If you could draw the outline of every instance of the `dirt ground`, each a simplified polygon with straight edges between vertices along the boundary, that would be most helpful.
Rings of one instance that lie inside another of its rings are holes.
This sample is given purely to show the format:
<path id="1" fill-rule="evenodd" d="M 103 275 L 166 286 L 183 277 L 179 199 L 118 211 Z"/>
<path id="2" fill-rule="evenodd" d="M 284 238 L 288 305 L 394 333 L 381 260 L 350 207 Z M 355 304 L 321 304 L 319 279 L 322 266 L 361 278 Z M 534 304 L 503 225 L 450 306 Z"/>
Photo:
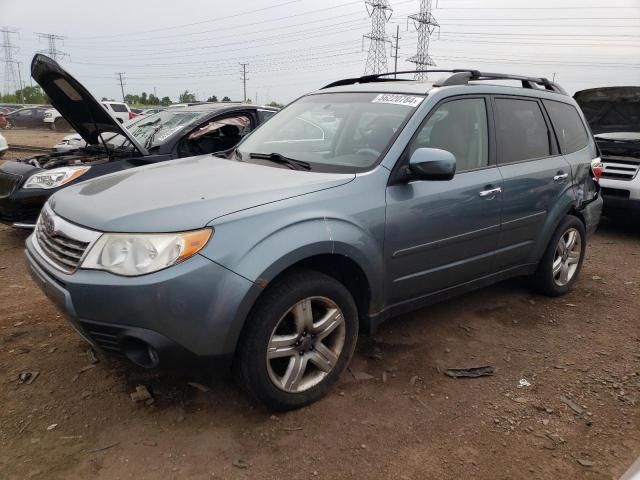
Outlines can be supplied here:
<path id="1" fill-rule="evenodd" d="M 64 137 L 70 134 L 70 132 L 58 132 L 45 128 L 39 129 L 16 128 L 9 130 L 0 130 L 0 132 L 6 139 L 10 147 L 12 144 L 21 145 L 27 145 L 41 147 L 52 147 Z"/>
<path id="2" fill-rule="evenodd" d="M 0 226 L 0 479 L 42 478 L 47 479 L 184 479 L 278 479 L 282 478 L 415 479 L 618 478 L 640 454 L 640 230 L 604 223 L 590 243 L 587 259 L 575 291 L 563 298 L 551 299 L 530 294 L 524 281 L 514 280 L 388 321 L 373 338 L 362 338 L 351 366 L 327 398 L 303 410 L 277 415 L 248 400 L 225 374 L 212 381 L 204 372 L 157 372 L 140 370 L 121 360 L 100 355 L 94 364 L 85 344 L 27 276 L 21 253 L 26 234 Z M 455 380 L 442 374 L 447 367 L 496 366 L 495 376 Z M 129 396 L 138 385 L 145 385 L 154 397 L 154 404 L 134 403 Z M 187 384 L 193 380 L 209 387 L 206 393 Z M 19 380 L 22 372 L 32 373 L 30 380 Z"/>
<path id="3" fill-rule="evenodd" d="M 587 260 L 576 289 L 565 298 L 551 299 L 530 294 L 521 280 L 511 281 L 389 321 L 374 338 L 362 338 L 350 369 L 327 398 L 303 410 L 277 415 L 248 400 L 225 375 L 207 384 L 210 390 L 204 393 L 186 382 L 205 382 L 200 372 L 157 372 L 140 370 L 126 363 L 99 355 L 99 363 L 92 363 L 86 345 L 27 277 L 21 251 L 26 235 L 3 227 L 0 231 L 0 466 L 3 478 L 125 479 L 296 478 L 411 479 L 618 478 L 640 454 L 640 323 L 640 231 L 604 224 L 590 243 Z M 496 366 L 495 376 L 472 379 L 452 379 L 441 373 L 446 367 Z M 135 404 L 128 395 L 139 385 L 146 385 L 156 401 L 151 405 Z M 40 372 L 32 383 L 19 381 L 20 372 Z"/>

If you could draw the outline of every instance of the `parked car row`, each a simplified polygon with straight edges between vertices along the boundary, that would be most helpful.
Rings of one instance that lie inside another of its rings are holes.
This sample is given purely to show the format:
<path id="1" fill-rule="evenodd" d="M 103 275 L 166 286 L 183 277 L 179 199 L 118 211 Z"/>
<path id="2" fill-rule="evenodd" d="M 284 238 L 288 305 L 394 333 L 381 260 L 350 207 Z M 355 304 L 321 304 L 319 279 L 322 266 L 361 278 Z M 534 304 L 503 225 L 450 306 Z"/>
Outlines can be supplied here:
<path id="1" fill-rule="evenodd" d="M 197 105 L 172 108 L 119 124 L 81 84 L 48 57 L 37 54 L 32 63 L 32 75 L 79 136 L 78 149 L 0 165 L 0 218 L 16 226 L 36 223 L 25 252 L 33 278 L 88 343 L 147 368 L 173 366 L 195 360 L 230 364 L 235 377 L 248 393 L 276 410 L 299 408 L 323 397 L 348 365 L 360 333 L 372 333 L 386 318 L 515 276 L 529 276 L 534 289 L 551 296 L 567 294 L 579 276 L 589 238 L 599 223 L 603 202 L 596 178 L 602 170 L 597 144 L 576 101 L 558 85 L 545 79 L 462 70 L 440 72 L 445 76 L 435 83 L 392 79 L 387 74 L 340 80 L 298 99 L 280 112 L 243 104 Z M 517 86 L 492 85 L 493 80 L 517 82 Z"/>

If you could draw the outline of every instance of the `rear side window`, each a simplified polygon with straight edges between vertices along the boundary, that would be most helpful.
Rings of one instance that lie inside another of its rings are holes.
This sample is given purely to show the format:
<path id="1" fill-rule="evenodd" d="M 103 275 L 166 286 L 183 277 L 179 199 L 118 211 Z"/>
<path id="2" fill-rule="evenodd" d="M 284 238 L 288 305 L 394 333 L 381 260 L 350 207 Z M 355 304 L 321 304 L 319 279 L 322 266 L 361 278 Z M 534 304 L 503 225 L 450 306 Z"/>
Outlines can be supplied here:
<path id="1" fill-rule="evenodd" d="M 551 155 L 550 135 L 540 107 L 536 101 L 517 99 L 496 98 L 497 123 L 496 128 L 498 140 L 498 153 L 500 163 L 508 163 L 546 157 Z"/>
<path id="2" fill-rule="evenodd" d="M 588 135 L 583 123 L 577 111 L 574 106 L 560 102 L 544 100 L 543 102 L 547 110 L 559 140 L 562 153 L 567 154 L 575 152 L 582 149 L 588 145 Z"/>
<path id="3" fill-rule="evenodd" d="M 112 103 L 110 104 L 109 104 L 113 110 L 113 111 L 118 112 L 128 112 L 127 106 L 123 104 L 120 104 Z"/>
<path id="4" fill-rule="evenodd" d="M 419 148 L 435 148 L 445 150 L 453 154 L 456 158 L 456 171 L 461 172 L 489 166 L 488 145 L 487 112 L 484 99 L 478 98 L 451 100 L 443 104 L 432 114 L 418 133 L 410 147 L 409 152 L 410 156 Z"/>

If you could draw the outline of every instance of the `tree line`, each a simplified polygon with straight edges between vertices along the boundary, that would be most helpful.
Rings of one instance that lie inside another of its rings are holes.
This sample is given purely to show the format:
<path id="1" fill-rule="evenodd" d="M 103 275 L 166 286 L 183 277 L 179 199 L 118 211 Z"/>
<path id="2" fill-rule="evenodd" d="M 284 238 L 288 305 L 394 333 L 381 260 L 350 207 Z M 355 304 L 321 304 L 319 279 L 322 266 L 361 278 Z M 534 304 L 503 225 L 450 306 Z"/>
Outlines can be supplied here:
<path id="1" fill-rule="evenodd" d="M 23 103 L 28 104 L 50 104 L 50 99 L 39 86 L 25 86 L 24 88 L 16 90 L 14 94 L 0 94 L 0 102 L 5 103 L 14 103 L 19 104 Z"/>
<path id="2" fill-rule="evenodd" d="M 16 90 L 14 94 L 0 94 L 0 102 L 4 103 L 45 104 L 50 104 L 50 99 L 39 86 L 26 86 L 22 89 Z M 126 94 L 124 100 L 126 104 L 133 105 L 162 106 L 167 106 L 173 103 L 170 97 L 166 96 L 160 98 L 152 93 L 143 92 L 140 94 Z M 178 103 L 192 103 L 197 101 L 195 94 L 186 90 L 178 96 Z M 206 102 L 232 102 L 231 98 L 225 95 L 220 101 L 216 95 L 212 95 L 207 98 Z M 274 106 L 281 107 L 282 105 L 272 101 L 269 105 Z M 116 101 L 106 97 L 102 97 L 101 101 Z M 252 103 L 251 99 L 247 99 L 246 103 Z"/>

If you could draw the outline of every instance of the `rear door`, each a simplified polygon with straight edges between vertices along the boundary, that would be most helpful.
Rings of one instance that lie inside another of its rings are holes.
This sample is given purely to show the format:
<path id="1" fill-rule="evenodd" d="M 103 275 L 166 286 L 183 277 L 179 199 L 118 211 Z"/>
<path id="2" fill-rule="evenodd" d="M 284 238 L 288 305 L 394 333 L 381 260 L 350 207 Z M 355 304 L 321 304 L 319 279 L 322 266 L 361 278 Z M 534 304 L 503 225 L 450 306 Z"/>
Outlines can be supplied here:
<path id="1" fill-rule="evenodd" d="M 416 148 L 438 148 L 454 153 L 457 163 L 457 170 L 453 179 L 448 181 L 416 181 L 388 186 L 385 243 L 385 255 L 390 275 L 389 282 L 390 302 L 396 304 L 468 282 L 491 273 L 494 269 L 494 255 L 500 223 L 502 179 L 495 163 L 490 142 L 489 98 L 482 97 L 458 97 L 443 102 L 431 112 L 414 137 L 401 162 L 406 163 Z"/>
<path id="2" fill-rule="evenodd" d="M 560 153 L 548 118 L 539 100 L 528 97 L 497 96 L 493 98 L 495 118 L 498 160 L 498 166 L 503 179 L 503 207 L 501 229 L 498 242 L 499 251 L 496 258 L 497 265 L 500 269 L 531 262 L 530 255 L 550 211 L 571 184 L 571 166 Z"/>

